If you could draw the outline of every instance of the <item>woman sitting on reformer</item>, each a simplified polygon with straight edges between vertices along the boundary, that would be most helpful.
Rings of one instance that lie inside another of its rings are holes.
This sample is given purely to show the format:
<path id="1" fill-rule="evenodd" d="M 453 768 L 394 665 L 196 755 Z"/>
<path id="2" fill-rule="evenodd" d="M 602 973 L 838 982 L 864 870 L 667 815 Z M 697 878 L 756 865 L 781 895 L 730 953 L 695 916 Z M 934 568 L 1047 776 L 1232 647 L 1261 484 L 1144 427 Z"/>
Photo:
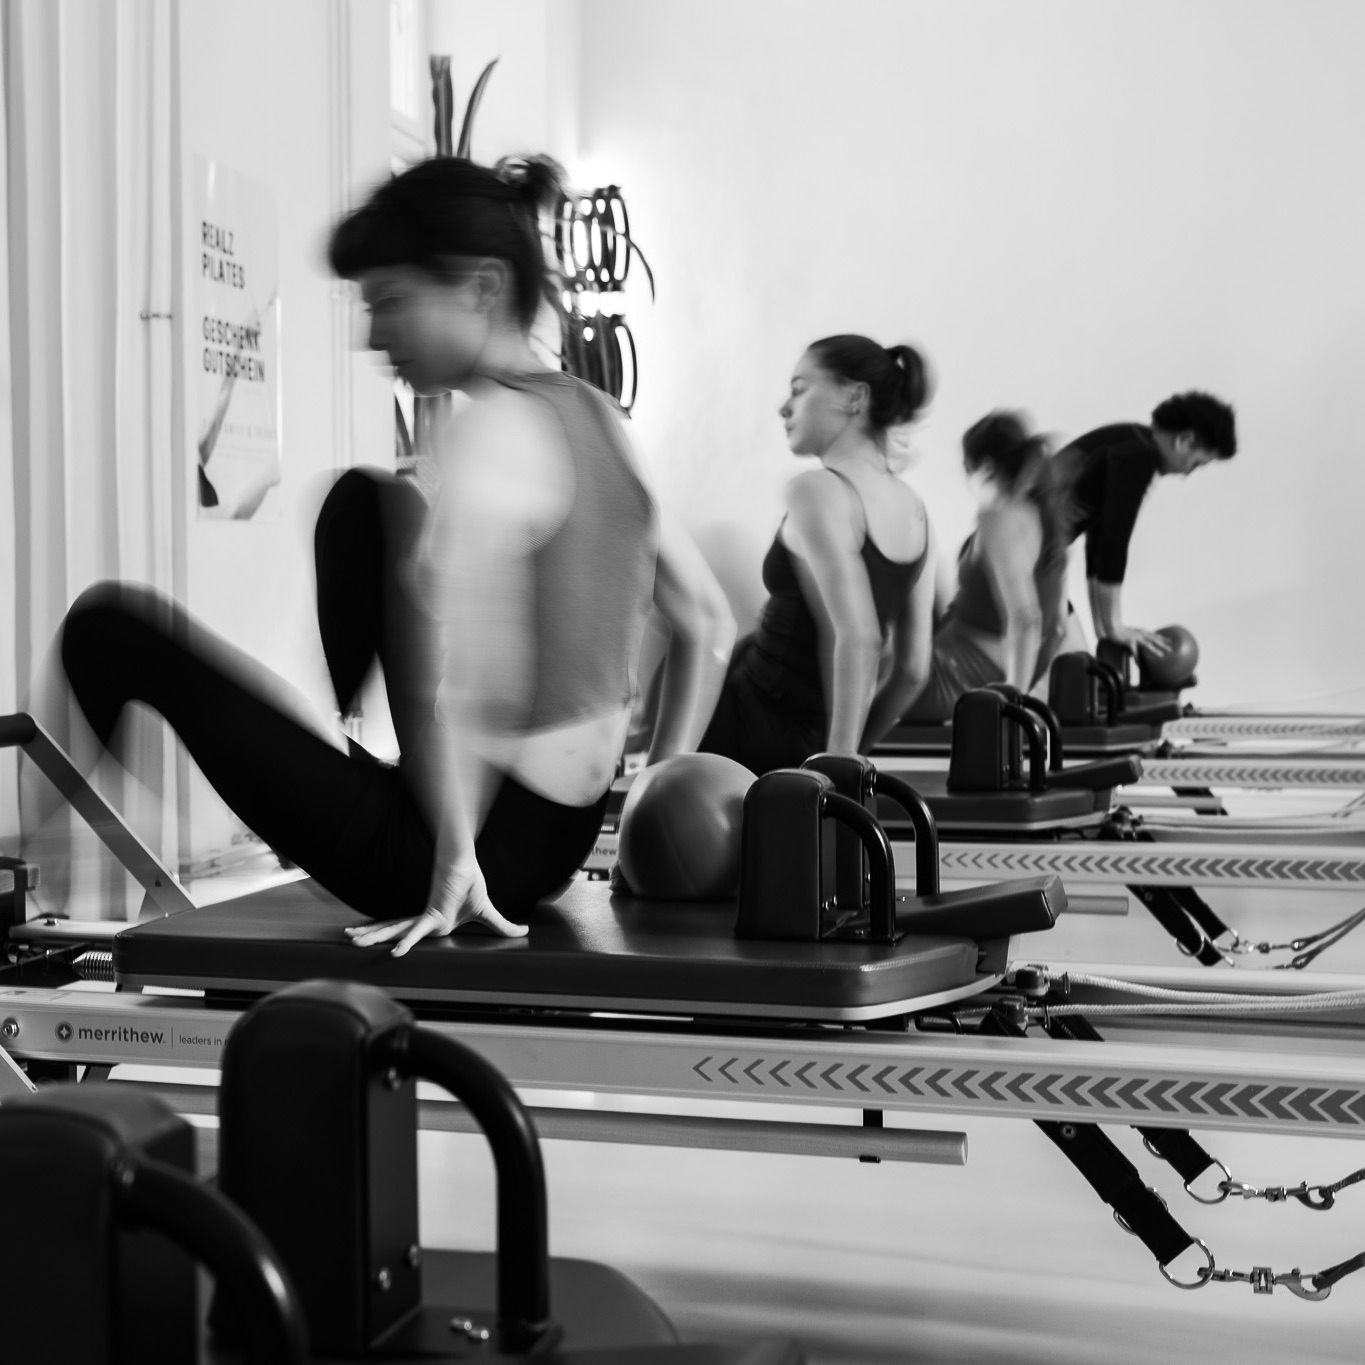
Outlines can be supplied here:
<path id="1" fill-rule="evenodd" d="M 1027 692 L 1041 679 L 1065 636 L 1066 533 L 1051 483 L 1045 439 L 1031 433 L 1019 414 L 997 410 L 973 425 L 963 436 L 964 467 L 980 488 L 977 524 L 959 554 L 957 587 L 934 637 L 929 682 L 903 718 L 906 724 L 927 724 L 950 720 L 956 701 L 965 691 L 1003 680 Z"/>
<path id="2" fill-rule="evenodd" d="M 463 389 L 472 400 L 441 433 L 442 486 L 411 556 L 389 555 L 390 589 L 376 598 L 400 606 L 408 635 L 382 657 L 411 671 L 394 729 L 405 742 L 397 766 L 381 764 L 323 724 L 303 697 L 265 668 L 194 621 L 176 604 L 142 588 L 104 583 L 82 594 L 64 621 L 59 648 L 74 695 L 99 740 L 109 745 L 126 703 L 141 700 L 166 717 L 219 794 L 250 829 L 343 901 L 379 922 L 348 931 L 358 946 L 392 942 L 395 955 L 471 920 L 501 935 L 518 936 L 536 903 L 561 888 L 581 865 L 597 835 L 629 720 L 641 633 L 652 602 L 673 633 L 651 759 L 684 749 L 710 706 L 733 633 L 723 597 L 691 542 L 666 527 L 636 471 L 623 416 L 614 402 L 576 378 L 543 367 L 528 337 L 549 284 L 537 215 L 559 193 L 554 163 L 529 159 L 487 169 L 462 158 L 424 162 L 385 183 L 332 234 L 329 263 L 340 277 L 358 281 L 370 314 L 370 342 L 420 394 Z M 323 619 L 330 664 L 347 629 L 344 601 L 335 598 Z M 378 631 L 358 611 L 350 628 L 374 642 L 395 633 L 397 618 Z"/>

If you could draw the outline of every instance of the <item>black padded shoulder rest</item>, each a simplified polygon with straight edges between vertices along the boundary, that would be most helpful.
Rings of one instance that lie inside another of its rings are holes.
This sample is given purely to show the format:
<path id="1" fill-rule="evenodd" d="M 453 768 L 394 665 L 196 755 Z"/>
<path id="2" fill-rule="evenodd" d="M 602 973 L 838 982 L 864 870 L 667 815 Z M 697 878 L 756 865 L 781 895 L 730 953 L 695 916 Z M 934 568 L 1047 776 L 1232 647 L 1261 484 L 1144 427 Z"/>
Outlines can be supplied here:
<path id="1" fill-rule="evenodd" d="M 1092 791 L 1106 790 L 1136 782 L 1142 773 L 1142 761 L 1138 755 L 1124 754 L 1084 763 L 1048 773 L 1047 781 L 1050 788 L 1077 788 Z"/>
<path id="2" fill-rule="evenodd" d="M 979 941 L 1050 929 L 1068 902 L 1061 879 L 1056 874 L 949 892 L 921 898 L 904 896 L 898 899 L 896 921 L 898 931 L 908 934 L 963 934 Z"/>
<path id="3" fill-rule="evenodd" d="M 1157 726 L 1179 719 L 1184 715 L 1184 707 L 1176 700 L 1167 700 L 1125 705 L 1121 714 L 1121 722 L 1125 724 L 1137 724 Z"/>

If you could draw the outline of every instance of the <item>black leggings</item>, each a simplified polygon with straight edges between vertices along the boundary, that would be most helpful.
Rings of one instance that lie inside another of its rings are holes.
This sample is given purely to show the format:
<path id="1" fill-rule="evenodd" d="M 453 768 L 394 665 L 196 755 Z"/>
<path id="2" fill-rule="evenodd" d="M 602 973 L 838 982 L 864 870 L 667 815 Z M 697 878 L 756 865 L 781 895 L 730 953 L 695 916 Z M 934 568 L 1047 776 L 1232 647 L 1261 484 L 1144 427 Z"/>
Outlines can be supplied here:
<path id="1" fill-rule="evenodd" d="M 61 656 L 75 696 L 99 740 L 109 745 L 125 704 L 136 699 L 166 718 L 220 796 L 254 833 L 354 909 L 376 918 L 415 916 L 427 905 L 434 857 L 433 833 L 405 774 L 405 765 L 387 766 L 357 747 L 346 755 L 280 708 L 255 680 L 215 663 L 193 640 L 202 630 L 177 605 L 146 588 L 102 583 L 80 595 L 62 625 Z M 334 680 L 358 687 L 374 658 L 397 659 L 393 677 L 386 666 L 386 684 L 399 707 L 414 708 L 429 689 L 416 657 L 393 654 L 401 638 L 384 608 L 400 590 L 391 573 L 401 556 L 391 542 L 374 557 L 384 529 L 377 498 L 360 481 L 383 481 L 386 476 L 351 473 L 341 479 L 328 497 L 357 505 L 324 507 L 318 528 L 348 526 L 347 541 L 333 540 L 337 553 L 388 569 L 379 588 L 353 565 L 326 565 L 331 590 L 349 573 L 371 597 L 353 614 L 354 634 L 335 596 L 329 606 L 321 564 L 318 583 L 328 659 Z M 475 843 L 493 904 L 508 917 L 525 919 L 538 902 L 561 888 L 584 862 L 601 827 L 607 796 L 587 807 L 564 807 L 505 777 Z M 417 736 L 420 718 L 415 708 L 394 714 L 396 733 Z M 367 521 L 356 508 L 368 502 L 375 515 Z M 337 689 L 343 709 L 354 699 Z"/>

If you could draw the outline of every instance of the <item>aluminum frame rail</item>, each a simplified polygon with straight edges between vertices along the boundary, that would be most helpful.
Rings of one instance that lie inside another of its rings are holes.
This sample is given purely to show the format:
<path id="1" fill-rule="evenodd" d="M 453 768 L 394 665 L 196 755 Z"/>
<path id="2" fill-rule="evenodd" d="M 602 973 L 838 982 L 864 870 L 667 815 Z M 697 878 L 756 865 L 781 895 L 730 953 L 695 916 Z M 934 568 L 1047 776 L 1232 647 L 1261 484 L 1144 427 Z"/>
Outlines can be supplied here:
<path id="1" fill-rule="evenodd" d="M 944 883 L 978 884 L 1057 873 L 1070 886 L 1194 886 L 1283 891 L 1365 892 L 1365 839 L 1358 848 L 1329 845 L 1268 843 L 1249 834 L 1244 844 L 1190 841 L 1153 843 L 1088 840 L 1049 841 L 1040 839 L 962 841 L 946 840 L 940 844 L 940 869 Z M 584 868 L 590 875 L 605 876 L 616 862 L 617 832 L 602 831 Z M 899 867 L 913 868 L 913 843 L 892 841 Z M 913 885 L 913 878 L 897 877 L 901 886 Z"/>
<path id="2" fill-rule="evenodd" d="M 1070 1042 L 1040 1036 L 1021 1039 L 853 1029 L 766 1030 L 726 1033 L 678 1021 L 604 1021 L 572 1024 L 432 1021 L 487 1057 L 519 1088 L 709 1101 L 736 1100 L 910 1112 L 920 1115 L 1072 1120 L 1207 1129 L 1365 1138 L 1365 1047 L 1326 1049 L 1286 1025 L 1249 1048 L 1220 1030 L 1198 1031 L 1181 1041 Z M 213 1067 L 237 1013 L 183 997 L 101 994 L 86 991 L 8 988 L 0 992 L 0 1042 L 17 1057 L 73 1063 Z"/>

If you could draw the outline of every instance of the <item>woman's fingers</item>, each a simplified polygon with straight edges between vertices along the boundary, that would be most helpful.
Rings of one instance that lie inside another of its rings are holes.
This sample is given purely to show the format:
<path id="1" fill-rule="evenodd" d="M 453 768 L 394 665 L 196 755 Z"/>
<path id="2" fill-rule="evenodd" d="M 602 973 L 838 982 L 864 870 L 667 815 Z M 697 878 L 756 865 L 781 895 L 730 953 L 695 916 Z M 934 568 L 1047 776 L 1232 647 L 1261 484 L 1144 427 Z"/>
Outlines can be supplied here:
<path id="1" fill-rule="evenodd" d="M 525 937 L 529 931 L 529 926 L 508 920 L 484 897 L 480 906 L 473 913 L 466 922 L 476 922 L 502 936 L 512 938 Z"/>
<path id="2" fill-rule="evenodd" d="M 382 921 L 360 926 L 350 926 L 345 929 L 346 934 L 354 945 L 364 947 L 386 942 L 402 934 L 414 921 L 409 918 L 398 920 Z"/>
<path id="3" fill-rule="evenodd" d="M 421 916 L 408 922 L 409 927 L 392 951 L 393 957 L 400 957 L 406 954 L 412 946 L 425 937 L 435 934 L 444 934 L 450 932 L 449 928 L 444 927 L 443 919 L 438 912 L 429 909 Z"/>
<path id="4" fill-rule="evenodd" d="M 403 956 L 417 943 L 426 937 L 449 934 L 452 927 L 438 910 L 429 909 L 420 916 L 347 927 L 344 932 L 353 945 L 361 947 L 375 946 L 398 940 L 392 951 L 394 956 Z M 525 937 L 529 931 L 528 926 L 511 921 L 502 915 L 485 896 L 477 906 L 470 906 L 456 923 L 474 924 L 496 935 L 511 938 Z"/>

